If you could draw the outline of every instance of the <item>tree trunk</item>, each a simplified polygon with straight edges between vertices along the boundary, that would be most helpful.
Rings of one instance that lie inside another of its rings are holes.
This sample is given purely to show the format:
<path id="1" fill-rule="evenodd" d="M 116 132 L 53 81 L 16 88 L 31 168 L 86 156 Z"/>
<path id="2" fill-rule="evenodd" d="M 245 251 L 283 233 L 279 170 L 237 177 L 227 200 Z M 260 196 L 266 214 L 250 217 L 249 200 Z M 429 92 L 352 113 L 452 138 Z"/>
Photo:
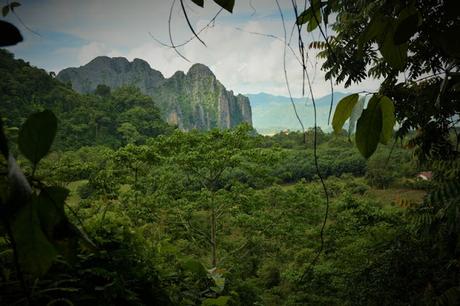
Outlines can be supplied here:
<path id="1" fill-rule="evenodd" d="M 211 249 L 212 255 L 211 253 L 212 264 L 212 268 L 215 268 L 217 265 L 217 250 L 216 231 L 216 216 L 215 209 L 213 204 L 212 202 L 211 215 Z"/>
<path id="2" fill-rule="evenodd" d="M 135 167 L 135 175 L 134 182 L 135 198 L 135 205 L 138 206 L 138 182 L 137 184 L 138 178 L 138 169 L 139 168 Z"/>

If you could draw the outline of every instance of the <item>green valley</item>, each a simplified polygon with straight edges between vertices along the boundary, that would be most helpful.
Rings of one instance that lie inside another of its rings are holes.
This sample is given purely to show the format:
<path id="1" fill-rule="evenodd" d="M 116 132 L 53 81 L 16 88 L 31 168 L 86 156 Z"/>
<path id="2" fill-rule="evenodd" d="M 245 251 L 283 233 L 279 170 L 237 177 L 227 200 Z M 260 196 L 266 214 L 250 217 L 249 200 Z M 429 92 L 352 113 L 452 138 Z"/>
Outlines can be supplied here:
<path id="1" fill-rule="evenodd" d="M 29 306 L 85 305 L 275 306 L 460 305 L 460 48 L 458 42 L 460 19 L 454 0 L 274 1 L 193 0 L 134 2 L 130 1 L 5 1 L 0 22 L 0 48 L 0 305 Z M 302 98 L 287 97 L 300 88 Z M 314 92 L 331 92 L 318 98 Z M 267 92 L 285 93 L 278 97 Z M 239 92 L 261 92 L 246 95 Z"/>

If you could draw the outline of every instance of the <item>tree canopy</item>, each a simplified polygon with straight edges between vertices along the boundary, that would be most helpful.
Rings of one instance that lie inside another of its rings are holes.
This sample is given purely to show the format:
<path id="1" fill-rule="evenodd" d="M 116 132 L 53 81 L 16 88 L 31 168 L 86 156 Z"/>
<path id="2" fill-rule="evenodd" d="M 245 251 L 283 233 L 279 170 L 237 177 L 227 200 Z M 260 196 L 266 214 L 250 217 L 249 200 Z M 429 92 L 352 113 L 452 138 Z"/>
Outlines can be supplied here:
<path id="1" fill-rule="evenodd" d="M 165 124 L 152 100 L 131 86 L 113 90 L 101 85 L 92 94 L 80 95 L 44 72 L 0 49 L 0 245 L 0 304 L 15 305 L 359 305 L 457 305 L 460 298 L 460 208 L 460 165 L 458 153 L 459 78 L 458 15 L 453 0 L 305 1 L 301 12 L 293 0 L 301 56 L 310 48 L 319 48 L 327 78 L 348 85 L 368 77 L 382 77 L 382 84 L 366 104 L 356 93 L 341 99 L 332 120 L 335 136 L 315 128 L 306 131 L 308 148 L 301 133 L 280 133 L 272 137 L 257 135 L 246 126 L 225 130 L 181 132 Z M 22 38 L 14 25 L 1 21 L 0 46 L 19 43 Z M 302 42 L 305 31 L 319 31 L 324 40 L 305 46 Z M 351 144 L 353 129 L 348 134 L 342 129 L 346 120 L 358 122 L 354 139 L 360 155 Z M 234 0 L 214 0 L 222 8 L 232 13 Z M 430 169 L 431 181 L 413 178 L 417 172 Z M 18 2 L 8 2 L 2 12 L 4 16 L 18 8 Z M 333 29 L 333 35 L 326 37 L 325 27 Z M 196 5 L 204 6 L 204 0 L 192 0 Z M 394 143 L 376 152 L 376 146 Z M 305 64 L 301 68 L 308 78 Z M 179 0 L 185 13 L 184 0 Z"/>

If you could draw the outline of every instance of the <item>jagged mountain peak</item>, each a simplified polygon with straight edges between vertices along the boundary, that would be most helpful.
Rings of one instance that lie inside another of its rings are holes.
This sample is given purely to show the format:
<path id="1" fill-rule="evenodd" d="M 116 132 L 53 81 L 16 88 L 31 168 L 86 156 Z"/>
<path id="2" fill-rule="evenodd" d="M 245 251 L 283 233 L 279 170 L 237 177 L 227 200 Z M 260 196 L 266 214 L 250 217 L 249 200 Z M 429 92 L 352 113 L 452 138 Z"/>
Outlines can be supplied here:
<path id="1" fill-rule="evenodd" d="M 133 67 L 139 67 L 147 69 L 151 69 L 153 70 L 148 62 L 142 59 L 136 58 L 131 62 Z"/>
<path id="2" fill-rule="evenodd" d="M 118 57 L 98 56 L 82 67 L 90 69 L 96 69 L 113 70 L 117 73 L 123 73 L 127 71 L 146 71 L 155 74 L 160 78 L 164 78 L 161 72 L 151 68 L 148 62 L 142 59 L 136 58 L 131 62 L 124 57 Z"/>
<path id="3" fill-rule="evenodd" d="M 98 84 L 104 84 L 114 89 L 121 86 L 130 85 L 136 86 L 144 93 L 151 96 L 156 105 L 161 109 L 163 117 L 170 123 L 176 124 L 182 129 L 186 130 L 193 129 L 207 130 L 218 127 L 223 128 L 230 128 L 242 122 L 252 123 L 252 114 L 249 99 L 241 95 L 235 96 L 233 91 L 228 91 L 217 79 L 209 67 L 200 63 L 193 64 L 186 73 L 179 71 L 169 78 L 164 78 L 160 72 L 154 69 L 144 60 L 136 58 L 131 62 L 123 57 L 112 58 L 105 56 L 98 56 L 87 64 L 78 68 L 68 68 L 61 71 L 57 76 L 59 80 L 71 83 L 73 88 L 79 92 L 85 93 L 94 92 Z"/>
<path id="4" fill-rule="evenodd" d="M 126 58 L 122 57 L 111 57 L 113 58 L 106 56 L 98 56 L 82 67 L 88 66 L 91 67 L 103 66 L 123 68 L 127 68 L 130 64 L 130 63 Z"/>
<path id="5" fill-rule="evenodd" d="M 170 79 L 181 79 L 185 77 L 186 75 L 183 71 L 179 70 L 177 71 L 172 75 Z"/>
<path id="6" fill-rule="evenodd" d="M 93 92 L 99 84 L 103 84 L 112 88 L 116 88 L 125 85 L 133 85 L 141 89 L 145 93 L 148 89 L 158 87 L 165 79 L 161 72 L 154 69 L 145 61 L 141 59 L 135 59 L 131 62 L 123 57 L 118 57 L 98 56 L 85 65 L 78 68 L 68 68 L 64 69 L 58 73 L 57 78 L 62 81 L 72 83 L 72 87 L 78 92 L 87 93 Z"/>
<path id="7" fill-rule="evenodd" d="M 151 68 L 149 64 L 144 60 L 143 59 L 135 58 L 131 63 L 127 58 L 123 57 L 117 57 L 101 56 L 97 56 L 85 65 L 83 66 L 92 65 L 110 64 L 129 65 L 138 65 L 147 66 Z"/>
<path id="8" fill-rule="evenodd" d="M 87 65 L 91 65 L 109 62 L 113 60 L 115 58 L 111 58 L 107 56 L 98 56 L 96 57 L 86 64 Z"/>
<path id="9" fill-rule="evenodd" d="M 192 65 L 188 71 L 187 76 L 196 75 L 207 75 L 215 77 L 213 72 L 211 71 L 209 67 L 203 64 L 199 63 L 196 63 Z"/>

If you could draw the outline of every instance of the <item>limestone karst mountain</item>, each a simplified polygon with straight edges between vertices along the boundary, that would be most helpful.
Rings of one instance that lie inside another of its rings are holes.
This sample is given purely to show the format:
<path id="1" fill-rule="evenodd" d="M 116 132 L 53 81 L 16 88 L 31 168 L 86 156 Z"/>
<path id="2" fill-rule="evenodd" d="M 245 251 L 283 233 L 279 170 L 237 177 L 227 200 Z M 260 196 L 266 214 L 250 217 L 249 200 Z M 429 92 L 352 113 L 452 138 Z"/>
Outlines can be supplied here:
<path id="1" fill-rule="evenodd" d="M 93 92 L 99 84 L 103 84 L 115 88 L 125 85 L 135 85 L 144 93 L 152 97 L 156 105 L 160 108 L 162 115 L 169 123 L 178 125 L 180 129 L 187 130 L 193 129 L 208 130 L 214 128 L 231 128 L 243 122 L 252 123 L 251 107 L 248 98 L 240 94 L 235 96 L 232 91 L 227 91 L 208 67 L 202 64 L 194 64 L 187 73 L 179 71 L 169 78 L 165 78 L 159 71 L 152 69 L 148 63 L 140 59 L 135 59 L 131 62 L 122 57 L 112 58 L 100 55 L 85 65 L 78 68 L 68 68 L 61 71 L 57 76 L 59 80 L 71 83 L 74 90 L 83 93 Z"/>

